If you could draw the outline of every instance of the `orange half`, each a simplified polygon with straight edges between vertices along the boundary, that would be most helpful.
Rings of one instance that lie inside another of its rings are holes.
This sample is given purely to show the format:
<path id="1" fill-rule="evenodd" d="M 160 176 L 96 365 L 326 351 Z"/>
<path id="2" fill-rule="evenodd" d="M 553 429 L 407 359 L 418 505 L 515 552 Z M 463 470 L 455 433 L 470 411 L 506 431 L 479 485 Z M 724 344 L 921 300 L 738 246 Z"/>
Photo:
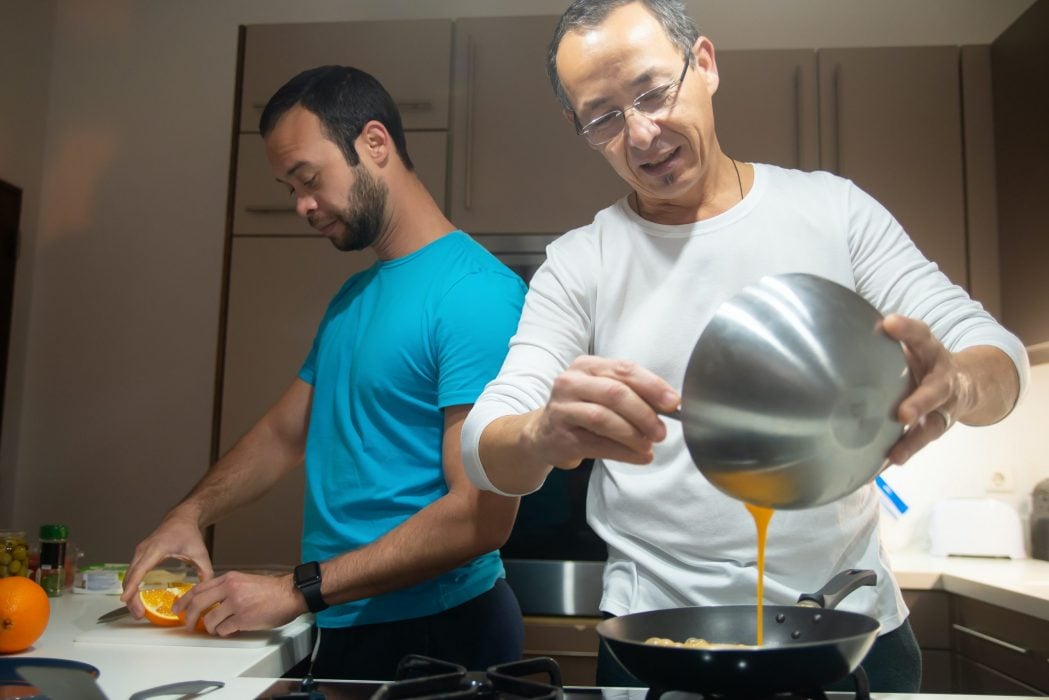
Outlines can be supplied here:
<path id="1" fill-rule="evenodd" d="M 145 608 L 145 618 L 154 625 L 163 626 L 178 626 L 184 624 L 179 616 L 172 611 L 172 606 L 177 599 L 192 587 L 193 583 L 172 583 L 162 587 L 149 587 L 139 590 L 139 597 Z"/>

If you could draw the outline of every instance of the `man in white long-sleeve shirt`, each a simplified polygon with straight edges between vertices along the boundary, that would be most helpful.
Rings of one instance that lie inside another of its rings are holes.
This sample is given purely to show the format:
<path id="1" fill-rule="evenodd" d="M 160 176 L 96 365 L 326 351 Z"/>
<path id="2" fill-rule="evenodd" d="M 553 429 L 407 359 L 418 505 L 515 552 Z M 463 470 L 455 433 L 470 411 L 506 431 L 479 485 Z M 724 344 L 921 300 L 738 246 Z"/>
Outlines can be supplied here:
<path id="1" fill-rule="evenodd" d="M 678 0 L 575 0 L 563 17 L 550 48 L 550 75 L 567 117 L 634 191 L 596 216 L 592 224 L 565 234 L 547 249 L 547 262 L 534 276 L 520 323 L 499 377 L 488 386 L 465 422 L 462 443 L 467 474 L 482 489 L 521 495 L 537 489 L 553 468 L 575 468 L 584 457 L 598 458 L 587 495 L 588 522 L 609 546 L 601 608 L 607 616 L 696 604 L 753 604 L 756 579 L 754 527 L 743 507 L 711 486 L 691 463 L 679 425 L 657 415 L 680 405 L 678 392 L 693 345 L 720 303 L 766 274 L 812 272 L 858 291 L 885 315 L 884 331 L 904 344 L 918 387 L 899 406 L 898 419 L 910 428 L 889 455 L 899 465 L 958 421 L 971 425 L 991 424 L 1009 413 L 1023 390 L 1029 369 L 1022 344 L 923 257 L 888 211 L 849 181 L 827 173 L 807 173 L 736 161 L 721 151 L 715 133 L 711 99 L 719 83 L 713 45 L 697 31 Z M 788 605 L 846 568 L 871 568 L 878 574 L 879 586 L 855 591 L 839 607 L 873 616 L 881 622 L 881 635 L 863 664 L 876 691 L 917 691 L 921 662 L 898 586 L 889 571 L 877 534 L 878 499 L 870 486 L 833 503 L 812 509 L 779 512 L 771 523 L 765 585 L 766 602 Z M 624 684 L 632 681 L 602 647 L 598 684 Z"/>

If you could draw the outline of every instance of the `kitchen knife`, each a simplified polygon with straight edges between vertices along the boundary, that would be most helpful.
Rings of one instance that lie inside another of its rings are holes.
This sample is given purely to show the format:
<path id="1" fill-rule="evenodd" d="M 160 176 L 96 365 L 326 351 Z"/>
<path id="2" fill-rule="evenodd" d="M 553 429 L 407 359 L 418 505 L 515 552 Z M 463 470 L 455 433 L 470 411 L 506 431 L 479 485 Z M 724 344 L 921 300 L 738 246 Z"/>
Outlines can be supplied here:
<path id="1" fill-rule="evenodd" d="M 125 606 L 115 609 L 100 616 L 96 621 L 96 623 L 108 623 L 124 617 L 130 614 L 130 610 Z"/>

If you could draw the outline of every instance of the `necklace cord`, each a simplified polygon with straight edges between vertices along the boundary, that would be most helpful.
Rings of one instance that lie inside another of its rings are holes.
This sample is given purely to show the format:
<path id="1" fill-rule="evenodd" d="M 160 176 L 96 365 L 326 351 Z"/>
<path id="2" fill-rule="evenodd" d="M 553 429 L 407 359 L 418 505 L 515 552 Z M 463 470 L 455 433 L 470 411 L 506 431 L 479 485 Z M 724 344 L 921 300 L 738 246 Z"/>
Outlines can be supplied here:
<path id="1" fill-rule="evenodd" d="M 741 202 L 744 198 L 740 175 L 735 159 L 730 159 L 733 165 L 737 178 L 737 183 L 738 183 L 741 200 Z"/>

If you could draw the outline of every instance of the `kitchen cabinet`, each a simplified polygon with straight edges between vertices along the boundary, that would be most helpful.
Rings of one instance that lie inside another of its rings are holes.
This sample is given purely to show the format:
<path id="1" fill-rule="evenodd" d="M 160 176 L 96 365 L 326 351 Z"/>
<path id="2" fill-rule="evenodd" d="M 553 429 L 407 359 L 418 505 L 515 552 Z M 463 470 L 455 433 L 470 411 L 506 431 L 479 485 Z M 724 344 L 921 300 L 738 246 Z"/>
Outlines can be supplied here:
<path id="1" fill-rule="evenodd" d="M 449 191 L 449 218 L 468 233 L 561 233 L 590 222 L 595 214 L 629 191 L 599 153 L 589 147 L 565 118 L 545 73 L 546 49 L 558 20 L 556 16 L 499 18 L 473 18 L 456 20 L 454 59 L 452 139 Z"/>
<path id="2" fill-rule="evenodd" d="M 819 49 L 820 133 L 820 167 L 851 179 L 890 210 L 926 256 L 936 262 L 952 281 L 967 287 L 966 208 L 958 47 L 896 47 L 892 48 Z"/>
<path id="3" fill-rule="evenodd" d="M 953 600 L 952 645 L 955 656 L 955 692 L 974 693 L 1049 694 L 1049 621 L 1037 618 L 957 594 Z"/>
<path id="4" fill-rule="evenodd" d="M 968 597 L 937 590 L 905 590 L 902 595 L 910 611 L 909 619 L 921 649 L 923 667 L 922 692 L 932 693 L 1031 695 L 1049 695 L 1049 622 Z"/>
<path id="5" fill-rule="evenodd" d="M 952 688 L 951 628 L 950 595 L 944 591 L 928 590 L 905 590 L 903 596 L 906 604 L 910 610 L 909 620 L 921 650 L 922 660 L 922 680 L 921 691 L 931 693 L 950 693 Z"/>
<path id="6" fill-rule="evenodd" d="M 551 656 L 558 662 L 562 673 L 564 685 L 595 685 L 599 637 L 595 628 L 602 619 L 587 617 L 565 617 L 525 616 L 524 657 Z"/>
<path id="7" fill-rule="evenodd" d="M 1049 288 L 1044 277 L 1049 266 L 1049 237 L 1045 233 L 1049 217 L 1049 142 L 1049 92 L 1045 89 L 1049 78 L 1049 0 L 1038 0 L 991 45 L 991 70 L 994 88 L 993 109 L 993 132 L 996 144 L 998 214 L 1000 241 L 1003 322 L 1026 343 L 1032 362 L 1049 362 Z"/>
<path id="8" fill-rule="evenodd" d="M 256 134 L 241 134 L 238 139 L 237 174 L 235 193 L 233 231 L 234 235 L 317 235 L 304 219 L 295 213 L 295 203 L 286 186 L 276 181 L 266 158 L 263 140 Z M 418 176 L 439 205 L 445 201 L 445 176 L 447 157 L 447 133 L 443 131 L 405 131 L 406 145 Z"/>
<path id="9" fill-rule="evenodd" d="M 999 311 L 993 140 L 989 137 L 992 118 L 988 47 L 907 47 L 766 51 L 734 50 L 715 53 L 721 82 L 713 100 L 718 138 L 723 150 L 736 158 L 807 170 L 825 169 L 851 179 L 891 211 L 925 255 L 936 262 L 952 281 L 968 288 L 993 314 Z"/>
<path id="10" fill-rule="evenodd" d="M 292 382 L 309 351 L 315 331 L 332 296 L 350 275 L 370 265 L 375 259 L 371 252 L 344 252 L 336 250 L 325 237 L 235 237 L 232 242 L 220 422 L 219 454 L 223 454 L 258 420 Z M 303 469 L 293 472 L 262 498 L 219 522 L 214 529 L 213 558 L 216 565 L 294 565 L 299 563 L 303 492 Z"/>
<path id="11" fill-rule="evenodd" d="M 243 71 L 241 83 L 239 131 L 258 133 L 258 121 L 267 101 L 280 86 L 302 70 L 332 64 L 359 67 L 378 79 L 397 103 L 405 130 L 446 129 L 448 125 L 449 73 L 452 21 L 438 20 L 384 21 L 253 25 L 244 29 Z"/>
<path id="12" fill-rule="evenodd" d="M 719 75 L 719 87 L 713 98 L 715 122 L 719 142 L 724 152 L 738 160 L 764 163 L 810 171 L 819 168 L 818 98 L 817 91 L 817 53 L 813 50 L 731 50 L 716 52 L 715 57 Z"/>

